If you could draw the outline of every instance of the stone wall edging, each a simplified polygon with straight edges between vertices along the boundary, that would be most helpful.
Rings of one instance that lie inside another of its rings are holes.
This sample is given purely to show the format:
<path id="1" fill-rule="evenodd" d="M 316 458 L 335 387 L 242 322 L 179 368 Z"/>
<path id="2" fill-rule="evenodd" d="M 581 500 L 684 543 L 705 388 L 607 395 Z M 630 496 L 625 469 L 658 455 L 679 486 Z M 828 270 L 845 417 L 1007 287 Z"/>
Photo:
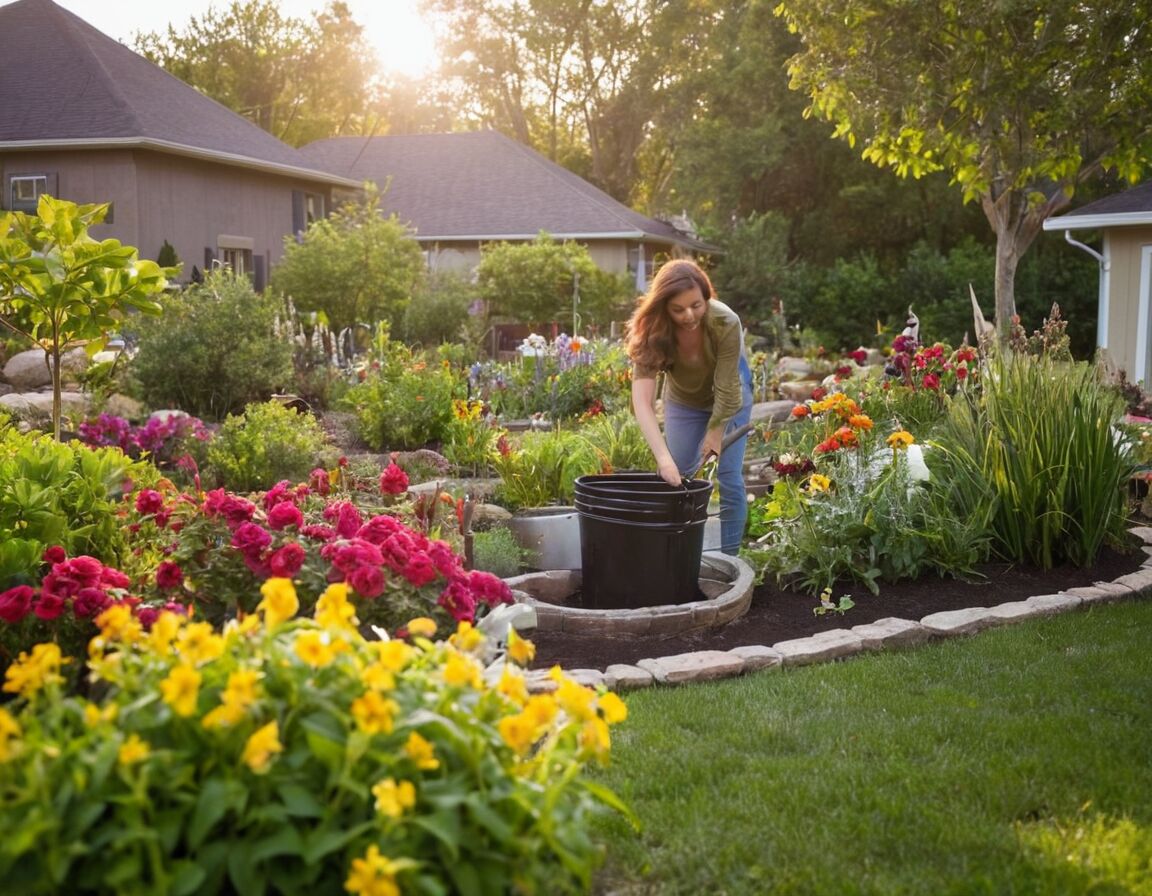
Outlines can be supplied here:
<path id="1" fill-rule="evenodd" d="M 827 630 L 808 637 L 781 642 L 770 646 L 750 645 L 725 651 L 711 650 L 642 659 L 634 665 L 615 664 L 603 669 L 566 669 L 564 674 L 585 685 L 622 691 L 659 685 L 679 685 L 738 676 L 752 672 L 831 661 L 864 652 L 915 646 L 933 640 L 976 633 L 989 628 L 1062 613 L 1097 604 L 1152 596 L 1152 556 L 1147 557 L 1139 570 L 1109 582 L 1101 582 L 994 606 L 932 613 L 918 621 L 887 618 L 845 629 Z M 529 692 L 546 692 L 557 687 L 546 670 L 531 670 L 526 675 Z M 1152 546 L 1152 527 L 1140 526 L 1128 530 L 1148 546 Z"/>

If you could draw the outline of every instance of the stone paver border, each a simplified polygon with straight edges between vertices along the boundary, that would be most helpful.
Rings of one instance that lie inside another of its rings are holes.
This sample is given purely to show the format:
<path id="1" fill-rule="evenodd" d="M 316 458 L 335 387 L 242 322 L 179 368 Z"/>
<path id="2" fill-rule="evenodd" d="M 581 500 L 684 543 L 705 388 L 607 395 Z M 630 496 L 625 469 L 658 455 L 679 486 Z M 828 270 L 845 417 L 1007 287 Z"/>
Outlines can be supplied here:
<path id="1" fill-rule="evenodd" d="M 758 671 L 836 660 L 862 652 L 910 647 L 936 639 L 977 633 L 985 629 L 1024 620 L 1049 616 L 1088 606 L 1148 596 L 1152 588 L 1152 527 L 1139 526 L 1128 530 L 1145 544 L 1146 559 L 1141 569 L 1110 582 L 1101 582 L 995 606 L 933 613 L 917 621 L 887 618 L 845 629 L 828 630 L 809 637 L 781 642 L 770 646 L 745 646 L 726 651 L 709 650 L 640 660 L 634 665 L 614 664 L 605 669 L 567 669 L 565 674 L 586 685 L 620 691 L 661 685 L 675 685 L 714 680 Z M 556 686 L 545 669 L 527 672 L 528 690 L 536 692 L 552 690 Z"/>

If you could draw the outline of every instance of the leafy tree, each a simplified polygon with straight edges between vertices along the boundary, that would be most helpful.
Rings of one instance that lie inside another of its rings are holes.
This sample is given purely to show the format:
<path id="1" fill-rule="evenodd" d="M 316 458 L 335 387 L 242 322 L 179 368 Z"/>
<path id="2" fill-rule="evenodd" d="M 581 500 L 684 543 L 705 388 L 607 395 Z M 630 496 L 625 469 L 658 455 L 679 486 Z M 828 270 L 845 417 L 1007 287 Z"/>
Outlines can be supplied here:
<path id="1" fill-rule="evenodd" d="M 543 232 L 531 243 L 498 243 L 485 247 L 477 273 L 480 295 L 488 302 L 491 313 L 523 323 L 538 325 L 552 321 L 572 320 L 574 292 L 578 290 L 578 312 L 585 324 L 596 320 L 624 302 L 628 296 L 627 278 L 606 274 L 598 268 L 585 247 L 575 242 L 558 242 Z"/>
<path id="2" fill-rule="evenodd" d="M 424 0 L 423 7 L 443 23 L 442 55 L 446 74 L 458 81 L 474 120 L 502 131 L 582 175 L 621 201 L 652 195 L 665 167 L 669 144 L 653 130 L 672 88 L 690 69 L 704 63 L 706 39 L 720 0 L 509 0 L 497 4 L 483 0 Z"/>
<path id="3" fill-rule="evenodd" d="M 170 26 L 165 36 L 155 32 L 136 35 L 136 51 L 285 142 L 298 146 L 321 137 L 371 132 L 378 122 L 371 86 L 377 73 L 375 58 L 359 24 L 353 20 L 347 3 L 333 0 L 310 21 L 282 15 L 272 0 L 233 0 L 223 11 L 211 6 L 201 17 L 193 17 L 180 32 Z"/>
<path id="4" fill-rule="evenodd" d="M 380 192 L 369 184 L 363 199 L 340 207 L 329 218 L 312 222 L 299 243 L 290 237 L 285 237 L 285 254 L 270 276 L 273 289 L 292 298 L 299 312 L 322 312 L 335 333 L 359 323 L 372 324 L 384 319 L 399 331 L 405 308 L 424 275 L 424 259 L 418 243 L 395 215 L 385 217 L 380 210 Z"/>
<path id="5" fill-rule="evenodd" d="M 835 124 L 834 135 L 863 146 L 863 158 L 908 177 L 946 170 L 968 201 L 978 201 L 996 237 L 996 318 L 1005 333 L 1015 312 L 1014 280 L 1020 259 L 1039 232 L 1044 219 L 1068 206 L 1079 184 L 1107 169 L 1138 180 L 1152 151 L 1152 125 L 1133 111 L 1146 108 L 1152 95 L 1152 6 L 1144 0 L 1121 7 L 1103 0 L 988 3 L 966 0 L 907 3 L 900 0 L 830 0 L 817 4 L 783 0 L 779 10 L 805 44 L 789 65 L 793 87 L 808 93 L 810 112 Z"/>
<path id="6" fill-rule="evenodd" d="M 55 439 L 60 439 L 61 397 L 61 357 L 68 349 L 83 345 L 91 355 L 101 350 L 109 333 L 118 327 L 129 309 L 157 315 L 162 308 L 152 296 L 161 293 L 178 268 L 162 268 L 154 261 L 138 259 L 136 248 L 124 246 L 115 239 L 99 241 L 88 235 L 89 228 L 105 220 L 108 204 L 81 205 L 44 195 L 39 200 L 35 217 L 22 212 L 0 212 L 0 324 L 43 350 L 52 375 L 52 420 Z"/>

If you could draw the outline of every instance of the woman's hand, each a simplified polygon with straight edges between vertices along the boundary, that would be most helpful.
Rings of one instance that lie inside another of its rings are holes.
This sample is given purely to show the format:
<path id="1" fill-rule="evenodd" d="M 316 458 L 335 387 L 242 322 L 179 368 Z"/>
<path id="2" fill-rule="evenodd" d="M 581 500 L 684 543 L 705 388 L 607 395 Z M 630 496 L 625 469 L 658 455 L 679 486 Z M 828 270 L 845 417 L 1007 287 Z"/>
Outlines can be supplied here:
<path id="1" fill-rule="evenodd" d="M 679 470 L 670 457 L 658 464 L 658 472 L 662 479 L 670 485 L 679 487 L 682 484 L 683 480 Z"/>
<path id="2" fill-rule="evenodd" d="M 707 431 L 703 440 L 702 447 L 702 455 L 700 461 L 701 466 L 705 463 L 712 457 L 719 457 L 722 449 L 724 427 L 715 427 Z"/>

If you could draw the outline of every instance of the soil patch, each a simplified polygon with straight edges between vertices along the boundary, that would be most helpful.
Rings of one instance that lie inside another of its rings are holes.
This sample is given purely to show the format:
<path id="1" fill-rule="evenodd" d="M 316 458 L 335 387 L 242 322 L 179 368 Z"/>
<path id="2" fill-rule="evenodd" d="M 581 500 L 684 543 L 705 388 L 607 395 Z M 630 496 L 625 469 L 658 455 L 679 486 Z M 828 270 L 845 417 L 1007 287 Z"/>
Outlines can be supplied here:
<path id="1" fill-rule="evenodd" d="M 589 668 L 602 670 L 613 663 L 633 664 L 641 659 L 705 650 L 726 650 L 745 645 L 770 645 L 790 639 L 806 637 L 824 630 L 850 627 L 888 617 L 916 620 L 935 612 L 1001 604 L 1117 578 L 1139 569 L 1147 555 L 1139 549 L 1124 553 L 1105 548 L 1092 568 L 1062 566 L 1047 570 L 997 563 L 986 563 L 978 569 L 983 578 L 965 581 L 951 578 L 931 578 L 880 585 L 880 595 L 873 595 L 861 585 L 847 584 L 833 589 L 833 601 L 848 593 L 856 604 L 844 614 L 832 612 L 817 616 L 813 611 L 820 601 L 811 595 L 781 589 L 766 583 L 756 587 L 748 613 L 725 626 L 665 637 L 614 637 L 535 631 L 530 636 L 537 648 L 533 668 L 547 668 L 557 663 L 566 669 Z"/>

